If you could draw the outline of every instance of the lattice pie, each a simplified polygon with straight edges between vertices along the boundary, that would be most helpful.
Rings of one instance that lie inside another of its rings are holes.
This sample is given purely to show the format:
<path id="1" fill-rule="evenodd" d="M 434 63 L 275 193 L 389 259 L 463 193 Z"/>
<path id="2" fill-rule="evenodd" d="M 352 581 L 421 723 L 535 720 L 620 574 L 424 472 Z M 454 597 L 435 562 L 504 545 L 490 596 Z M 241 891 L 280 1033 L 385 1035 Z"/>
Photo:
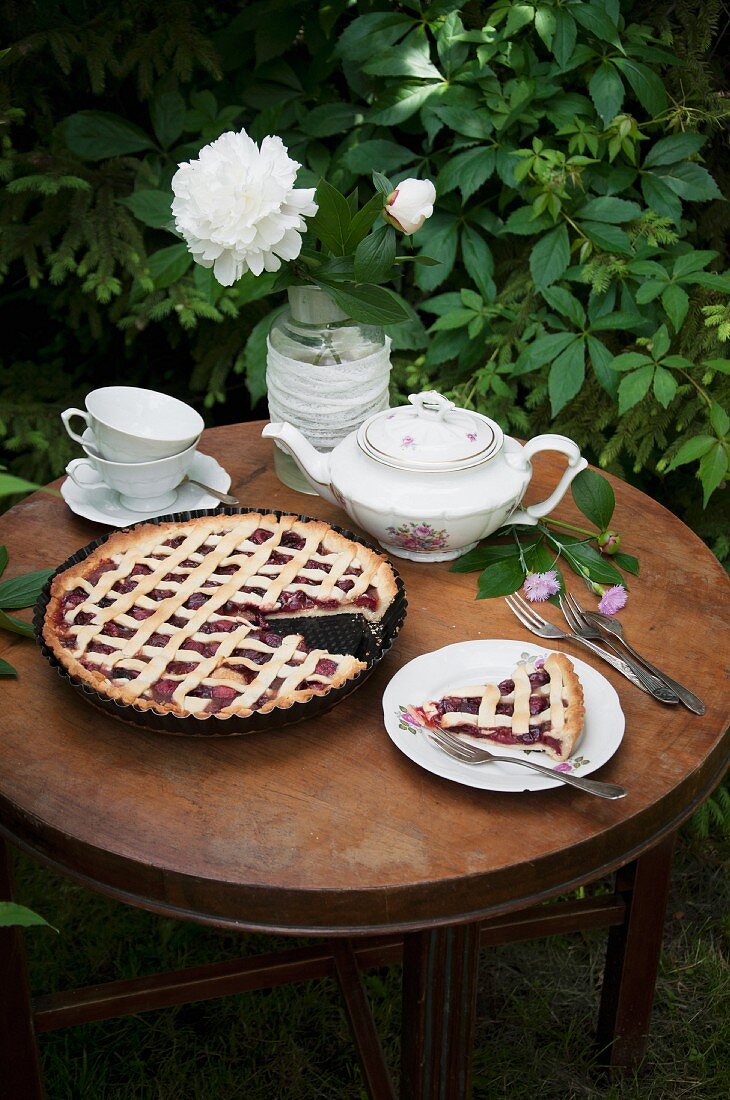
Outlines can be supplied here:
<path id="1" fill-rule="evenodd" d="M 460 688 L 452 694 L 412 709 L 426 725 L 470 738 L 496 744 L 542 750 L 555 759 L 562 761 L 570 756 L 582 732 L 585 716 L 582 687 L 571 662 L 564 654 L 552 654 L 545 659 L 517 665 L 510 678 L 498 684 L 484 684 Z"/>
<path id="2" fill-rule="evenodd" d="M 380 620 L 397 593 L 394 572 L 384 556 L 343 536 L 324 522 L 255 513 L 209 516 L 180 523 L 146 524 L 112 536 L 92 554 L 54 579 L 42 634 L 63 667 L 104 696 L 164 713 L 229 716 L 265 712 L 326 693 L 359 673 L 366 664 L 350 655 L 309 648 L 300 634 L 282 635 L 272 623 L 276 616 L 299 617 L 355 612 L 371 620 Z"/>

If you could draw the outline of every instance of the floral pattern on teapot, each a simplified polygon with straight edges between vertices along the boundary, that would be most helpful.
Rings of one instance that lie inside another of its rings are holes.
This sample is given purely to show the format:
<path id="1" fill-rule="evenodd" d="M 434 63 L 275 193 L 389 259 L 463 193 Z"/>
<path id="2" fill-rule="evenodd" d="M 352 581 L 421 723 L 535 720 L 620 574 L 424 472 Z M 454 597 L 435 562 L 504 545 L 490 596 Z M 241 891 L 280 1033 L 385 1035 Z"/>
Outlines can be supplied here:
<path id="1" fill-rule="evenodd" d="M 444 529 L 437 530 L 428 523 L 420 521 L 416 522 L 402 522 L 397 528 L 393 526 L 387 527 L 387 533 L 393 545 L 405 550 L 414 551 L 432 551 L 445 549 L 449 543 L 448 531 Z"/>

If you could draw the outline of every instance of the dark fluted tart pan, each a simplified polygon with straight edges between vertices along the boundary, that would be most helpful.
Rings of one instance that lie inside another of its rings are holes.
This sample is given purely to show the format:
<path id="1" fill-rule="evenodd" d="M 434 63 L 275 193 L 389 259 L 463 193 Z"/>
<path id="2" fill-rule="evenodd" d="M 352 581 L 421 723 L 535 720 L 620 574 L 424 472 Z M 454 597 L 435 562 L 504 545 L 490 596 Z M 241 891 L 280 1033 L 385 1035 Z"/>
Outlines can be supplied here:
<path id="1" fill-rule="evenodd" d="M 407 606 L 404 582 L 391 562 L 397 586 L 397 595 L 379 622 L 370 622 L 360 615 L 348 613 L 310 618 L 288 618 L 284 616 L 271 616 L 270 625 L 277 633 L 301 633 L 310 648 L 324 648 L 334 653 L 349 653 L 366 663 L 366 668 L 342 686 L 304 702 L 295 702 L 287 708 L 275 708 L 266 714 L 255 712 L 248 717 L 236 716 L 163 714 L 106 697 L 72 675 L 58 660 L 44 640 L 42 633 L 53 577 L 82 561 L 108 540 L 115 531 L 94 540 L 78 550 L 64 561 L 47 581 L 35 605 L 33 620 L 34 632 L 42 653 L 52 667 L 89 703 L 119 721 L 158 733 L 202 737 L 240 736 L 260 731 L 276 729 L 324 714 L 361 686 L 392 646 L 404 623 Z M 143 521 L 126 529 L 172 522 L 183 522 L 205 516 L 245 514 L 255 512 L 279 517 L 296 513 L 268 508 L 221 507 L 213 509 L 179 512 Z M 351 541 L 382 552 L 370 542 L 335 524 L 328 525 Z M 295 517 L 304 522 L 320 521 L 302 514 Z"/>

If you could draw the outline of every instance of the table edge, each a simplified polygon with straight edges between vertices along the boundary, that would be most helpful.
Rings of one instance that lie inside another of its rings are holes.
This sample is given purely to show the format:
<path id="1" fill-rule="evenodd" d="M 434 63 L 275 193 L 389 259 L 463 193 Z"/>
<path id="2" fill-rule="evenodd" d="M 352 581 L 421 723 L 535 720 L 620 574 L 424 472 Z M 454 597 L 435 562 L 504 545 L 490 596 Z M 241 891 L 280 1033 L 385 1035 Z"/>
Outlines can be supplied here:
<path id="1" fill-rule="evenodd" d="M 116 887 L 70 866 L 50 854 L 5 823 L 0 803 L 0 836 L 47 868 L 95 892 L 128 905 L 149 911 L 159 916 L 188 921 L 228 931 L 310 937 L 385 935 L 480 921 L 520 911 L 605 876 L 639 857 L 677 829 L 691 817 L 722 780 L 729 766 L 729 752 L 721 751 L 719 762 L 708 779 L 681 810 L 640 843 L 614 855 L 603 863 L 533 893 L 472 910 L 417 919 L 367 924 L 339 924 L 319 925 L 242 920 L 184 907 Z M 335 890 L 294 891 L 262 886 L 249 886 L 244 889 L 262 894 L 289 896 L 293 893 L 306 894 L 324 899 Z M 396 887 L 402 893 L 414 893 L 429 889 L 429 884 L 415 884 L 408 887 Z M 387 893 L 390 888 L 371 888 L 362 893 Z M 28 835 L 37 837 L 37 830 L 29 822 Z M 445 884 L 439 883 L 439 893 Z"/>

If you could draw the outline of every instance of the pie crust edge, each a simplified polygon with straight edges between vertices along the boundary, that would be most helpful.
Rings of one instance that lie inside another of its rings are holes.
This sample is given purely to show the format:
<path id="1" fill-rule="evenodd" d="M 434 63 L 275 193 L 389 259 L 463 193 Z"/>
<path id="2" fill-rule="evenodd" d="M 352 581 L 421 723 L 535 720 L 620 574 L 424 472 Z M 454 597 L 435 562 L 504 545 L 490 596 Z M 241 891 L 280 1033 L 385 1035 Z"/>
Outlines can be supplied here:
<path id="1" fill-rule="evenodd" d="M 368 667 L 366 663 L 349 654 L 333 654 L 321 650 L 322 656 L 339 657 L 338 667 L 330 683 L 318 690 L 311 688 L 275 696 L 256 710 L 224 707 L 214 713 L 193 714 L 169 700 L 162 704 L 156 700 L 140 697 L 130 700 L 125 691 L 125 682 L 115 683 L 104 675 L 81 664 L 62 643 L 59 615 L 64 594 L 75 587 L 77 579 L 86 579 L 103 560 L 143 544 L 152 527 L 158 544 L 170 538 L 189 535 L 194 525 L 206 535 L 232 529 L 244 522 L 251 525 L 251 532 L 266 524 L 297 532 L 297 528 L 305 528 L 308 534 L 314 534 L 333 552 L 355 545 L 361 558 L 375 570 L 370 582 L 378 591 L 379 607 L 375 609 L 350 606 L 343 600 L 343 607 L 331 609 L 315 608 L 272 616 L 271 629 L 275 630 L 276 617 L 292 619 L 314 616 L 321 617 L 344 613 L 356 614 L 370 621 L 380 621 L 398 593 L 394 570 L 385 556 L 364 543 L 346 537 L 324 520 L 301 520 L 295 515 L 260 512 L 246 512 L 198 517 L 192 520 L 155 524 L 145 521 L 130 529 L 113 533 L 81 561 L 53 576 L 42 628 L 42 637 L 63 669 L 103 697 L 142 710 L 152 710 L 159 714 L 202 720 L 211 718 L 248 717 L 255 713 L 266 714 L 275 709 L 289 709 L 293 704 L 324 696 L 352 680 Z"/>

